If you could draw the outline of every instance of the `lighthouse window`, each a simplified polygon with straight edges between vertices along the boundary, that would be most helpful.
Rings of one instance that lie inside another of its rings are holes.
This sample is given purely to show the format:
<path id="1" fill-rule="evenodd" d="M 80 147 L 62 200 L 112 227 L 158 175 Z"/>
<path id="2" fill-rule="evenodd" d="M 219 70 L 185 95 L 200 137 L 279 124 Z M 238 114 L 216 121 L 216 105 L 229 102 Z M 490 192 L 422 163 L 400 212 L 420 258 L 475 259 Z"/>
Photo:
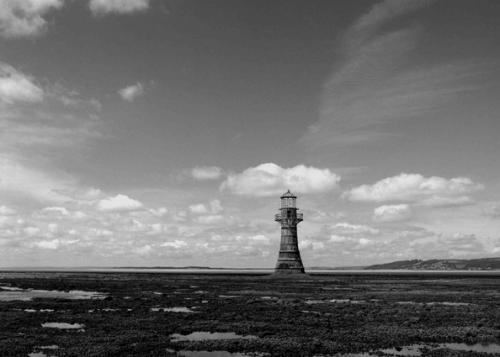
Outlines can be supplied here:
<path id="1" fill-rule="evenodd" d="M 287 216 L 290 217 L 292 216 L 292 210 L 287 210 Z"/>

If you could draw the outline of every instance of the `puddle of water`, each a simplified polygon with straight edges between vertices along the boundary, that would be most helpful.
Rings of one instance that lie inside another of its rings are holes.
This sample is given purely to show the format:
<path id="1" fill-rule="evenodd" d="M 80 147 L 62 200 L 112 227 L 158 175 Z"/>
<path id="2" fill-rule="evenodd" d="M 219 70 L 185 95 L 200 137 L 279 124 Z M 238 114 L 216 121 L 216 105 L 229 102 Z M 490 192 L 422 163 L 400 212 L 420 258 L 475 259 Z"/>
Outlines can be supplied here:
<path id="1" fill-rule="evenodd" d="M 51 357 L 51 355 L 47 355 L 46 353 L 40 351 L 38 352 L 33 352 L 28 354 L 28 357 Z M 36 349 L 47 350 L 55 350 L 59 348 L 57 345 L 50 345 L 46 346 L 40 346 L 36 347 Z"/>
<path id="2" fill-rule="evenodd" d="M 5 286 L 0 286 L 0 289 L 8 291 L 22 291 L 23 289 L 15 287 Z"/>
<path id="3" fill-rule="evenodd" d="M 306 304 L 310 305 L 313 304 L 320 304 L 328 302 L 325 300 L 306 300 L 305 303 Z"/>
<path id="4" fill-rule="evenodd" d="M 421 356 L 421 352 L 420 352 L 419 348 L 423 347 L 423 345 L 412 345 L 408 346 L 403 346 L 399 351 L 395 348 L 384 349 L 380 350 L 381 352 L 395 356 Z"/>
<path id="5" fill-rule="evenodd" d="M 54 312 L 54 310 L 52 309 L 42 309 L 38 310 L 34 309 L 24 309 L 24 312 L 31 313 L 42 312 L 40 313 Z"/>
<path id="6" fill-rule="evenodd" d="M 454 306 L 468 306 L 472 305 L 471 303 L 453 302 L 429 302 L 431 303 L 427 303 L 427 305 L 437 305 Z"/>
<path id="7" fill-rule="evenodd" d="M 500 344 L 491 343 L 489 344 L 481 344 L 479 343 L 471 345 L 468 345 L 464 343 L 444 343 L 439 345 L 439 347 L 444 348 L 448 348 L 452 350 L 467 351 L 480 352 L 491 353 L 500 354 Z"/>
<path id="8" fill-rule="evenodd" d="M 48 323 L 43 323 L 42 326 L 44 328 L 54 328 L 67 330 L 68 329 L 73 329 L 82 330 L 85 326 L 82 324 L 75 323 L 73 324 L 62 322 L 46 322 Z"/>
<path id="9" fill-rule="evenodd" d="M 310 299 L 312 300 L 306 300 L 305 303 L 309 305 L 313 304 L 317 304 L 334 303 L 341 303 L 360 304 L 365 303 L 365 301 L 363 300 L 359 300 L 341 299 L 321 300 L 314 300 Z"/>
<path id="10" fill-rule="evenodd" d="M 422 304 L 429 305 L 434 305 L 453 306 L 469 306 L 474 305 L 470 303 L 456 302 L 427 302 L 427 303 L 411 301 L 398 301 L 397 304 L 404 305 L 424 305 Z"/>
<path id="11" fill-rule="evenodd" d="M 258 336 L 248 335 L 239 335 L 233 332 L 208 332 L 198 331 L 187 335 L 183 335 L 175 333 L 170 335 L 172 342 L 187 341 L 193 341 L 214 340 L 218 340 L 239 339 L 254 339 Z"/>
<path id="12" fill-rule="evenodd" d="M 103 299 L 108 295 L 106 294 L 97 292 L 76 290 L 66 291 L 51 290 L 23 289 L 2 286 L 0 289 L 0 301 L 30 301 L 35 298 L 59 298 L 72 300 L 83 299 Z"/>
<path id="13" fill-rule="evenodd" d="M 423 344 L 417 344 L 401 347 L 400 351 L 395 348 L 382 349 L 377 351 L 349 354 L 343 354 L 338 357 L 373 357 L 378 356 L 378 351 L 392 356 L 417 357 L 422 355 L 421 349 L 425 347 L 433 350 L 443 348 L 447 348 L 451 350 L 459 351 L 482 352 L 480 353 L 499 354 L 500 352 L 500 344 L 491 343 L 489 344 L 480 344 L 480 343 L 469 345 L 462 343 L 443 343 L 431 346 Z"/>
<path id="14" fill-rule="evenodd" d="M 46 346 L 40 346 L 36 348 L 41 349 L 45 349 L 54 350 L 59 348 L 59 346 L 55 345 L 48 345 Z"/>
<path id="15" fill-rule="evenodd" d="M 195 313 L 195 311 L 192 311 L 190 308 L 186 307 L 177 307 L 163 308 L 157 307 L 159 308 L 151 308 L 151 311 L 156 312 L 167 312 L 186 313 Z"/>
<path id="16" fill-rule="evenodd" d="M 266 355 L 262 353 L 245 353 L 237 352 L 233 353 L 226 351 L 199 351 L 181 350 L 176 353 L 176 356 L 181 357 L 262 357 Z"/>

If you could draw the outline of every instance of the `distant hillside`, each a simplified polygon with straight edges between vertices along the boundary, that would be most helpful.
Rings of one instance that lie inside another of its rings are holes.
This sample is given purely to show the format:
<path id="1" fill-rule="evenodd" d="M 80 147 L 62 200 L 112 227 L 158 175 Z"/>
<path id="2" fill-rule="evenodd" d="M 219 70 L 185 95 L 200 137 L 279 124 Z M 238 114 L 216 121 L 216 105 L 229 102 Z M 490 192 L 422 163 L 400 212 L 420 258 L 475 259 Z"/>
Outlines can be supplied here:
<path id="1" fill-rule="evenodd" d="M 364 269 L 373 270 L 383 269 L 398 270 L 500 270 L 500 258 L 482 258 L 480 259 L 473 259 L 469 260 L 457 259 L 443 259 L 421 260 L 407 260 L 391 262 L 392 263 L 379 264 L 365 267 Z"/>

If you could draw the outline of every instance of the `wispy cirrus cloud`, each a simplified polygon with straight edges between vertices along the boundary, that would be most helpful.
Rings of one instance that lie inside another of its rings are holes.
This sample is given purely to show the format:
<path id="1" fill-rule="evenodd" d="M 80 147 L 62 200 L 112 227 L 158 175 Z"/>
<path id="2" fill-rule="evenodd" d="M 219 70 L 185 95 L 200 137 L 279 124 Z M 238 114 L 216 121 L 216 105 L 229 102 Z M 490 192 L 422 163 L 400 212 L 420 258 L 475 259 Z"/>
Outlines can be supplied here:
<path id="1" fill-rule="evenodd" d="M 413 55 L 418 48 L 421 35 L 424 29 L 416 25 L 389 26 L 392 21 L 411 14 L 432 4 L 433 1 L 403 1 L 385 0 L 375 5 L 349 28 L 340 39 L 341 58 L 324 85 L 320 109 L 320 119 L 312 125 L 302 139 L 308 147 L 315 148 L 331 145 L 342 145 L 375 141 L 393 133 L 386 125 L 404 120 L 417 120 L 432 113 L 445 103 L 455 100 L 459 94 L 476 88 L 473 80 L 478 74 L 477 64 L 470 62 L 456 62 L 427 64 L 417 64 Z"/>
<path id="2" fill-rule="evenodd" d="M 63 170 L 58 169 L 53 163 L 54 154 L 59 153 L 62 146 L 68 151 L 73 148 L 81 148 L 91 140 L 100 137 L 98 117 L 100 105 L 95 99 L 85 99 L 74 91 L 64 90 L 59 86 L 40 86 L 34 76 L 26 74 L 5 63 L 0 64 L 0 197 L 11 199 L 17 197 L 31 198 L 38 201 L 63 201 L 72 199 L 66 193 L 79 190 L 78 180 Z"/>

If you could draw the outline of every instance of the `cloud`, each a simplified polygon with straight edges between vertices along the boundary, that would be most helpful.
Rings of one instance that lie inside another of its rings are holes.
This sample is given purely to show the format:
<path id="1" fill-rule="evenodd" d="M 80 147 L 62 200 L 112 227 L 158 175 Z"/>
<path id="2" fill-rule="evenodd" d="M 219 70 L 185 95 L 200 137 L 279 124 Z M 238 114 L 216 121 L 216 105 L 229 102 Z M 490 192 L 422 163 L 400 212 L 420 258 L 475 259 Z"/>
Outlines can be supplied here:
<path id="1" fill-rule="evenodd" d="M 144 89 L 143 85 L 139 82 L 138 83 L 123 88 L 118 91 L 118 93 L 122 98 L 123 100 L 131 102 L 133 101 L 144 94 Z"/>
<path id="2" fill-rule="evenodd" d="M 135 249 L 135 252 L 140 255 L 148 255 L 153 251 L 153 247 L 151 245 L 147 244 L 147 245 L 142 246 Z"/>
<path id="3" fill-rule="evenodd" d="M 98 129 L 99 122 L 95 120 L 96 107 L 87 105 L 68 108 L 60 99 L 61 93 L 72 91 L 48 84 L 45 89 L 41 88 L 33 77 L 21 72 L 8 64 L 0 62 L 0 196 L 14 200 L 30 198 L 40 201 L 60 202 L 70 200 L 69 193 L 79 190 L 78 181 L 66 172 L 55 167 L 54 158 L 74 154 L 71 149 L 81 149 L 92 139 L 100 136 Z M 83 103 L 87 101 L 75 93 L 70 96 Z"/>
<path id="4" fill-rule="evenodd" d="M 475 192 L 484 188 L 482 185 L 474 182 L 469 178 L 465 177 L 459 177 L 448 179 L 435 176 L 429 177 L 425 177 L 419 174 L 412 174 L 402 173 L 396 176 L 386 178 L 371 185 L 362 185 L 344 193 L 344 196 L 351 201 L 372 202 L 416 202 L 425 205 L 432 206 L 455 205 L 469 203 L 470 199 L 467 195 Z"/>
<path id="5" fill-rule="evenodd" d="M 431 0 L 422 0 L 418 1 L 410 0 L 385 0 L 376 4 L 365 14 L 360 17 L 354 24 L 350 30 L 349 37 L 354 37 L 361 34 L 367 35 L 372 33 L 385 23 L 390 20 L 399 16 L 407 14 L 417 10 L 431 3 Z"/>
<path id="6" fill-rule="evenodd" d="M 484 207 L 483 206 L 482 213 L 483 215 L 490 218 L 500 218 L 500 204 L 496 203 L 497 204 L 493 203 L 494 204 L 489 204 Z"/>
<path id="7" fill-rule="evenodd" d="M 122 194 L 117 195 L 106 199 L 99 200 L 97 207 L 100 211 L 128 211 L 135 210 L 139 209 L 143 207 L 142 203 L 127 196 Z"/>
<path id="8" fill-rule="evenodd" d="M 337 232 L 345 234 L 363 234 L 367 233 L 372 234 L 378 234 L 380 230 L 364 225 L 352 224 L 345 222 L 339 222 L 332 226 L 332 229 L 336 231 Z"/>
<path id="9" fill-rule="evenodd" d="M 225 222 L 225 220 L 224 216 L 215 214 L 216 215 L 211 215 L 206 215 L 197 217 L 196 220 L 197 223 L 206 224 L 216 224 L 220 223 Z"/>
<path id="10" fill-rule="evenodd" d="M 408 21 L 390 22 L 404 15 L 409 15 L 433 2 L 432 1 L 386 0 L 376 4 L 365 14 L 356 20 L 339 40 L 340 57 L 333 68 L 331 74 L 325 81 L 321 100 L 319 120 L 310 127 L 301 140 L 312 150 L 334 145 L 341 146 L 384 140 L 395 134 L 395 127 L 390 125 L 405 120 L 417 120 L 422 117 L 434 116 L 449 103 L 457 100 L 461 94 L 479 88 L 473 84 L 480 74 L 477 63 L 455 61 L 442 63 L 424 64 L 415 63 L 418 59 L 413 54 L 418 48 L 423 29 L 416 25 L 408 26 Z"/>
<path id="11" fill-rule="evenodd" d="M 12 215 L 16 214 L 16 210 L 12 208 L 8 207 L 4 205 L 3 205 L 1 206 L 0 207 L 0 215 L 6 216 L 8 215 Z"/>
<path id="12" fill-rule="evenodd" d="M 190 174 L 195 180 L 203 181 L 210 180 L 214 180 L 218 179 L 223 176 L 223 171 L 220 167 L 214 166 L 198 166 L 191 169 Z"/>
<path id="13" fill-rule="evenodd" d="M 120 14 L 129 14 L 133 13 L 146 11 L 149 7 L 150 0 L 90 0 L 89 5 L 91 12 L 95 15 Z"/>
<path id="14" fill-rule="evenodd" d="M 45 240 L 37 242 L 34 243 L 34 245 L 38 247 L 43 249 L 47 249 L 54 250 L 59 248 L 61 244 L 60 240 L 58 239 L 54 239 L 52 240 Z"/>
<path id="15" fill-rule="evenodd" d="M 373 220 L 377 222 L 396 222 L 408 220 L 411 217 L 412 213 L 411 207 L 407 204 L 400 204 L 396 205 L 385 205 L 375 208 L 373 215 Z"/>
<path id="16" fill-rule="evenodd" d="M 208 205 L 203 204 L 201 203 L 190 205 L 188 208 L 191 213 L 196 214 L 206 214 L 210 213 L 213 214 L 217 214 L 223 211 L 223 208 L 220 201 L 221 200 L 215 199 L 211 201 L 210 201 Z"/>
<path id="17" fill-rule="evenodd" d="M 0 36 L 7 38 L 34 37 L 43 33 L 46 29 L 47 25 L 47 20 L 43 17 L 51 11 L 61 8 L 64 4 L 64 0 L 2 0 L 0 3 Z"/>
<path id="18" fill-rule="evenodd" d="M 275 196 L 283 193 L 288 189 L 297 194 L 317 193 L 326 192 L 337 188 L 341 177 L 327 169 L 322 169 L 300 165 L 290 168 L 283 168 L 273 163 L 266 163 L 257 166 L 249 168 L 238 174 L 229 174 L 227 178 L 220 186 L 221 191 L 227 190 L 236 195 L 264 197 L 267 196 Z"/>
<path id="19" fill-rule="evenodd" d="M 0 102 L 11 104 L 15 102 L 38 102 L 42 100 L 44 95 L 43 89 L 36 85 L 31 77 L 18 71 L 8 64 L 0 62 Z"/>
<path id="20" fill-rule="evenodd" d="M 194 204 L 189 206 L 188 208 L 191 213 L 198 214 L 204 214 L 209 212 L 209 211 L 205 205 L 200 203 L 201 204 Z"/>
<path id="21" fill-rule="evenodd" d="M 24 165 L 21 160 L 5 155 L 0 155 L 0 194 L 5 197 L 8 196 L 19 195 L 32 198 L 39 201 L 62 202 L 71 200 L 69 193 L 75 189 L 76 182 L 72 177 L 61 172 L 55 171 L 51 173 Z"/>
<path id="22" fill-rule="evenodd" d="M 167 214 L 168 213 L 168 209 L 165 207 L 159 207 L 161 208 L 154 209 L 150 209 L 150 212 L 154 215 L 158 217 L 161 217 Z"/>
<path id="23" fill-rule="evenodd" d="M 332 234 L 329 239 L 329 242 L 336 243 L 341 243 L 349 241 L 351 239 L 350 237 L 342 236 L 334 234 Z"/>
<path id="24" fill-rule="evenodd" d="M 176 240 L 172 242 L 172 241 L 162 243 L 161 246 L 164 247 L 176 249 L 180 249 L 186 247 L 187 247 L 187 243 L 185 241 L 181 240 Z"/>

